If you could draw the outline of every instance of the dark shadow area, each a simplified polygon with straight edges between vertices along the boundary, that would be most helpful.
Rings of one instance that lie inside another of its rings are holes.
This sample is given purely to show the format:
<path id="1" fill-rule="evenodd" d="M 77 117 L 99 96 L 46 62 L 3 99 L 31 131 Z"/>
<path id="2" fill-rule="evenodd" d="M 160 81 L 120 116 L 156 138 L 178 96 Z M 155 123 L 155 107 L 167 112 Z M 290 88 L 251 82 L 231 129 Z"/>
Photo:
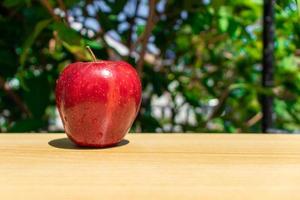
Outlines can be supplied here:
<path id="1" fill-rule="evenodd" d="M 122 140 L 118 143 L 110 146 L 102 147 L 84 147 L 78 146 L 72 142 L 72 141 L 67 138 L 60 138 L 58 139 L 54 139 L 48 142 L 49 145 L 56 148 L 67 149 L 87 150 L 96 149 L 94 150 L 98 149 L 100 150 L 103 149 L 114 148 L 126 145 L 130 142 L 129 141 L 125 139 Z"/>

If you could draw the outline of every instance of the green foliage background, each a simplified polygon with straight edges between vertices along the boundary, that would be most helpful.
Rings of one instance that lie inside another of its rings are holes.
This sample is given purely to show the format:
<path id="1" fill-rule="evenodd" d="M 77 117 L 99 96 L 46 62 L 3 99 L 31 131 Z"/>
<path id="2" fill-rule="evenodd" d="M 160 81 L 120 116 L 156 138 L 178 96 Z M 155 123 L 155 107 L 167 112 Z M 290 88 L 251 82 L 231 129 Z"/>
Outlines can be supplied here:
<path id="1" fill-rule="evenodd" d="M 135 66 L 140 66 L 144 92 L 141 111 L 131 131 L 157 132 L 260 132 L 261 110 L 259 100 L 261 94 L 274 95 L 274 129 L 291 132 L 300 130 L 300 70 L 299 66 L 300 46 L 300 15 L 295 1 L 281 0 L 276 2 L 276 31 L 275 52 L 276 64 L 274 88 L 268 90 L 261 88 L 262 22 L 262 1 L 256 0 L 204 1 L 194 0 L 178 1 L 172 0 L 156 2 L 153 16 L 149 16 L 149 2 L 132 0 L 48 0 L 5 0 L 0 3 L 0 132 L 57 131 L 53 125 L 56 117 L 54 89 L 56 80 L 59 74 L 67 64 L 77 61 L 89 61 L 90 57 L 84 47 L 90 45 L 98 59 L 123 59 Z M 168 98 L 167 104 L 159 107 L 155 103 L 155 99 Z M 120 45 L 132 50 L 130 54 L 117 50 Z M 145 62 L 139 59 L 147 42 Z M 108 35 L 116 41 L 117 46 L 109 42 Z M 179 118 L 185 112 L 184 120 Z"/>

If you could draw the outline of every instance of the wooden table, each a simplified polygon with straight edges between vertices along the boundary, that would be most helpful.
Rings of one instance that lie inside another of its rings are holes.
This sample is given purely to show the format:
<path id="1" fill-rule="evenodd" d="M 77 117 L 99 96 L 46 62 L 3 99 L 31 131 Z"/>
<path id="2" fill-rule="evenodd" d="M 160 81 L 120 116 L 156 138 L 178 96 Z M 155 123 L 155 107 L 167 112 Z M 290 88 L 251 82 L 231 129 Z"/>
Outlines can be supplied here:
<path id="1" fill-rule="evenodd" d="M 218 199 L 244 199 L 261 199 L 265 200 L 300 199 L 300 135 L 282 135 L 236 134 L 232 135 L 218 134 L 129 134 L 119 146 L 113 148 L 99 149 L 81 149 L 77 148 L 65 138 L 65 134 L 0 134 L 0 200 L 7 200 L 23 199 L 40 200 L 54 199 L 73 200 L 82 199 L 86 200 L 115 199 Z"/>

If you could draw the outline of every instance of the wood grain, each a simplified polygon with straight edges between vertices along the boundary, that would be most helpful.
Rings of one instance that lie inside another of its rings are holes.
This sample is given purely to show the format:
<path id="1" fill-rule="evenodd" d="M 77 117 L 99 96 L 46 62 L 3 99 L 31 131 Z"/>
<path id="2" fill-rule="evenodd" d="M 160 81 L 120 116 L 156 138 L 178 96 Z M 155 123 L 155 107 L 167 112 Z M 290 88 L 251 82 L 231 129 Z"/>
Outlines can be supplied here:
<path id="1" fill-rule="evenodd" d="M 129 134 L 126 138 L 129 142 L 123 141 L 121 145 L 113 148 L 99 149 L 79 149 L 66 139 L 64 134 L 0 134 L 0 199 L 6 200 L 25 199 L 39 200 L 56 199 L 72 200 L 91 199 L 187 199 L 261 199 L 265 200 L 288 199 L 300 199 L 300 135 L 280 135 L 238 134 L 232 135 L 214 134 Z"/>

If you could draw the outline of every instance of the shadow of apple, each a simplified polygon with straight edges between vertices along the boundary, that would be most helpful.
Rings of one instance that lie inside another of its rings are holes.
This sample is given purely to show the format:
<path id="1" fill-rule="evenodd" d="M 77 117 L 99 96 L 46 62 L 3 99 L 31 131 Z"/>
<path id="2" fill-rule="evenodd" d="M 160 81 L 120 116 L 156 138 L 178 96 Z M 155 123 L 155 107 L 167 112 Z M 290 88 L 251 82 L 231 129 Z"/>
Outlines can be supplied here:
<path id="1" fill-rule="evenodd" d="M 82 147 L 78 146 L 71 141 L 70 139 L 66 138 L 61 138 L 57 139 L 54 139 L 48 142 L 49 145 L 56 148 L 67 149 L 75 149 L 79 150 L 92 149 L 101 149 L 114 148 L 126 145 L 130 142 L 129 141 L 125 139 L 122 140 L 118 143 L 110 146 L 100 147 Z"/>

